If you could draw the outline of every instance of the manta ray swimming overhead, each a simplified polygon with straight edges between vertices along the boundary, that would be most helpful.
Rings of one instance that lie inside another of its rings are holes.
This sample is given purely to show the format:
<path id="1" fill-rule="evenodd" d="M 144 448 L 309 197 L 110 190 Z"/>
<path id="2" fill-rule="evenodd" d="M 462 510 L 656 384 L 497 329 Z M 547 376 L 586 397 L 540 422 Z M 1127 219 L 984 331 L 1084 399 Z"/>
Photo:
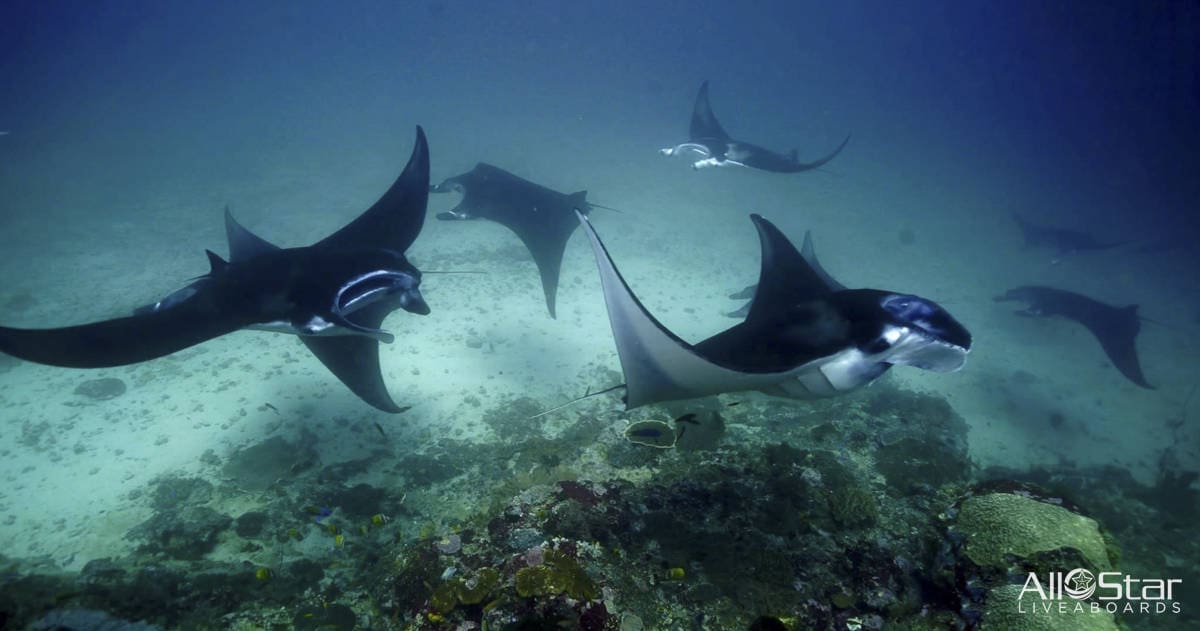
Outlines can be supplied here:
<path id="1" fill-rule="evenodd" d="M 1086 233 L 1070 229 L 1044 226 L 1033 224 L 1018 214 L 1014 213 L 1014 218 L 1021 230 L 1023 236 L 1025 248 L 1044 247 L 1051 249 L 1054 253 L 1052 263 L 1058 264 L 1063 257 L 1077 252 L 1103 250 L 1125 245 L 1129 241 L 1103 242 Z"/>
<path id="2" fill-rule="evenodd" d="M 429 152 L 423 130 L 418 126 L 412 154 L 405 169 L 377 202 L 346 226 L 308 247 L 280 248 L 256 236 L 237 223 L 227 209 L 224 217 L 231 255 L 227 262 L 208 250 L 210 272 L 159 301 L 136 310 L 132 316 L 62 328 L 40 329 L 0 328 L 0 352 L 37 363 L 74 368 L 94 368 L 120 366 L 156 359 L 241 329 L 259 329 L 296 334 L 316 357 L 362 400 L 383 411 L 394 413 L 405 411 L 392 400 L 383 382 L 378 359 L 379 342 L 392 343 L 394 336 L 380 328 L 385 318 L 396 308 L 423 315 L 430 311 L 419 290 L 421 274 L 403 255 L 422 230 L 429 187 Z"/>
<path id="3" fill-rule="evenodd" d="M 1115 307 L 1074 292 L 1043 286 L 1021 286 L 994 298 L 995 302 L 1018 301 L 1028 304 L 1027 308 L 1017 311 L 1018 315 L 1033 317 L 1059 316 L 1078 322 L 1087 328 L 1099 342 L 1111 362 L 1125 377 L 1138 386 L 1148 389 L 1154 389 L 1144 378 L 1138 357 L 1135 340 L 1140 330 L 1140 318 L 1137 312 L 1137 305 Z"/>
<path id="4" fill-rule="evenodd" d="M 663 155 L 672 156 L 688 151 L 698 154 L 701 158 L 693 163 L 693 170 L 716 166 L 740 166 L 778 173 L 792 173 L 817 169 L 830 161 L 839 154 L 849 141 L 849 136 L 831 153 L 813 162 L 800 162 L 795 148 L 787 156 L 748 142 L 733 139 L 722 127 L 713 113 L 709 102 L 708 81 L 703 81 L 697 96 L 690 125 L 688 142 L 659 150 Z"/>
<path id="5" fill-rule="evenodd" d="M 844 289 L 815 264 L 811 264 L 772 223 L 758 215 L 750 215 L 759 233 L 762 255 L 759 284 L 746 320 L 695 345 L 683 341 L 654 318 L 633 293 L 617 269 L 597 233 L 583 214 L 578 214 L 597 259 L 609 317 L 625 379 L 627 410 L 655 402 L 696 398 L 721 393 L 755 390 L 779 396 L 809 398 L 838 395 L 872 382 L 894 365 L 907 365 L 942 372 L 957 371 L 964 365 L 972 343 L 971 334 L 938 304 L 916 296 L 871 289 Z"/>
<path id="6" fill-rule="evenodd" d="M 487 219 L 505 226 L 518 236 L 531 254 L 539 271 L 547 307 L 551 317 L 556 317 L 556 295 L 565 245 L 579 224 L 573 211 L 577 209 L 586 214 L 593 208 L 609 208 L 586 202 L 587 191 L 563 194 L 522 178 L 492 165 L 480 162 L 471 171 L 449 178 L 430 189 L 437 193 L 460 192 L 463 196 L 457 207 L 447 212 L 438 213 L 437 218 L 443 220 Z"/>

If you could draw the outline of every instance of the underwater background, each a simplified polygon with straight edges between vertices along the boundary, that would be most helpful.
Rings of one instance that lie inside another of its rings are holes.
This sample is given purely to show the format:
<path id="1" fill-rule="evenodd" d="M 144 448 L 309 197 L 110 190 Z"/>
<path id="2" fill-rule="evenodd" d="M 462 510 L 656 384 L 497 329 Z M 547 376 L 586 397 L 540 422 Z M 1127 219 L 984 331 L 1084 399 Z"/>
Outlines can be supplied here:
<path id="1" fill-rule="evenodd" d="M 1185 3 L 692 2 L 301 2 L 6 2 L 0 10 L 0 324 L 38 329 L 122 316 L 208 271 L 203 249 L 226 254 L 221 213 L 226 204 L 254 232 L 284 246 L 306 245 L 338 229 L 372 203 L 403 167 L 418 123 L 429 135 L 434 183 L 486 161 L 560 192 L 579 191 L 622 212 L 593 211 L 592 220 L 629 284 L 659 321 L 695 342 L 733 324 L 731 295 L 757 279 L 760 246 L 748 214 L 762 213 L 796 242 L 810 229 L 825 268 L 847 285 L 907 291 L 942 303 L 975 337 L 967 367 L 952 375 L 897 368 L 869 387 L 832 400 L 796 401 L 743 393 L 624 411 L 618 395 L 595 397 L 536 419 L 533 415 L 622 380 L 592 254 L 578 235 L 567 244 L 554 319 L 547 317 L 535 268 L 522 244 L 499 224 L 428 222 L 408 257 L 428 273 L 421 285 L 432 314 L 393 313 L 386 325 L 398 338 L 380 351 L 385 381 L 405 414 L 385 415 L 360 402 L 289 336 L 242 331 L 145 364 L 86 372 L 0 359 L 0 628 L 425 629 L 1196 629 L 1200 439 L 1193 396 L 1200 371 L 1200 79 L 1200 7 Z M 1023 318 L 992 298 L 1022 284 L 1067 288 L 1113 305 L 1140 304 L 1139 358 L 1153 391 L 1125 380 L 1086 329 L 1068 320 Z M 697 87 L 708 79 L 714 112 L 732 135 L 812 161 L 852 134 L 848 147 L 823 169 L 788 176 L 736 168 L 696 170 L 657 151 L 684 141 Z M 1027 577 L 1079 568 L 1145 579 L 1181 579 L 1165 611 L 1117 611 L 1040 611 L 1019 593 Z M 1025 245 L 1015 215 L 1122 245 L 1068 255 Z M 628 441 L 627 424 L 691 416 L 704 431 L 665 450 Z M 458 196 L 431 196 L 429 214 L 451 209 Z"/>

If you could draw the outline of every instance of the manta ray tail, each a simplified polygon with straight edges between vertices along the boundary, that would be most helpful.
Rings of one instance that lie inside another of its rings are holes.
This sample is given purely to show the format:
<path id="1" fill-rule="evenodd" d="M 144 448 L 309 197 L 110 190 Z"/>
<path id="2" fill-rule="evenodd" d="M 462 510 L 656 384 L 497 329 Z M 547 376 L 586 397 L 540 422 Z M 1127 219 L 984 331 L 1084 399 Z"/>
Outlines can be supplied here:
<path id="1" fill-rule="evenodd" d="M 533 420 L 573 405 L 584 400 L 612 392 L 627 386 L 623 383 L 605 389 L 593 392 L 589 388 L 584 395 L 574 398 L 564 403 L 539 413 L 531 417 L 527 420 Z"/>
<path id="2" fill-rule="evenodd" d="M 586 205 L 592 208 L 597 208 L 605 210 L 622 214 L 625 214 L 625 211 L 612 207 L 600 204 L 593 203 L 588 201 Z M 586 209 L 580 208 L 578 209 L 582 212 Z"/>

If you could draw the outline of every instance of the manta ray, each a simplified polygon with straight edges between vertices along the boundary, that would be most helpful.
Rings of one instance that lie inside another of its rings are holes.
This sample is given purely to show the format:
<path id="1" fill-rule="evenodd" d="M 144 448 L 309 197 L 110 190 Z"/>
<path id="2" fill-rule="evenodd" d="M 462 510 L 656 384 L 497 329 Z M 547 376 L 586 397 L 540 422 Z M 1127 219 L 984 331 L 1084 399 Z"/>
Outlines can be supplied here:
<path id="1" fill-rule="evenodd" d="M 519 237 L 532 256 L 540 274 L 546 304 L 551 317 L 556 317 L 556 295 L 565 245 L 579 224 L 573 210 L 577 209 L 586 214 L 594 207 L 609 208 L 586 202 L 587 191 L 563 194 L 515 175 L 498 167 L 481 162 L 468 172 L 452 177 L 431 188 L 432 193 L 458 192 L 464 196 L 453 210 L 436 215 L 439 220 L 487 219 L 505 226 Z"/>
<path id="2" fill-rule="evenodd" d="M 1070 229 L 1037 225 L 1014 213 L 1014 218 L 1021 230 L 1025 248 L 1045 247 L 1054 251 L 1054 257 L 1051 263 L 1058 263 L 1065 256 L 1083 251 L 1093 251 L 1110 249 L 1118 246 L 1125 245 L 1128 241 L 1107 242 L 1098 240 L 1090 234 Z"/>
<path id="3" fill-rule="evenodd" d="M 622 277 L 588 218 L 581 213 L 576 216 L 586 231 L 598 265 L 609 318 L 625 380 L 625 405 L 629 409 L 657 402 L 690 399 L 715 394 L 753 390 L 792 398 L 812 398 L 838 395 L 870 383 L 894 365 L 909 365 L 942 373 L 963 368 L 973 340 L 968 330 L 935 302 L 916 296 L 885 290 L 844 288 L 814 262 L 810 263 L 772 223 L 757 214 L 749 215 L 758 231 L 762 253 L 758 287 L 746 320 L 698 343 L 690 344 L 667 329 L 645 308 Z"/>
<path id="4" fill-rule="evenodd" d="M 417 126 L 416 140 L 407 166 L 381 198 L 349 224 L 310 246 L 294 248 L 279 248 L 240 226 L 226 208 L 225 223 L 230 252 L 228 261 L 207 250 L 210 272 L 161 300 L 136 310 L 131 316 L 63 328 L 27 329 L 0 327 L 0 352 L 33 362 L 71 368 L 95 368 L 119 366 L 153 360 L 244 328 L 294 333 L 327 368 L 365 402 L 387 413 L 404 412 L 391 398 L 382 379 L 378 357 L 379 342 L 391 343 L 395 336 L 381 328 L 384 318 L 397 309 L 423 315 L 431 312 L 419 290 L 422 273 L 406 259 L 405 252 L 420 233 L 424 220 L 429 187 L 429 151 L 423 130 Z"/>
<path id="5" fill-rule="evenodd" d="M 1112 364 L 1130 381 L 1143 388 L 1153 389 L 1143 375 L 1136 349 L 1136 340 L 1141 324 L 1137 305 L 1115 307 L 1074 292 L 1043 286 L 1021 286 L 994 298 L 995 302 L 1010 301 L 1026 302 L 1027 308 L 1015 312 L 1019 315 L 1030 317 L 1043 317 L 1060 316 L 1074 321 L 1086 327 L 1098 341 Z"/>
<path id="6" fill-rule="evenodd" d="M 813 162 L 799 162 L 798 153 L 794 148 L 787 156 L 748 142 L 733 139 L 723 128 L 714 115 L 709 101 L 708 81 L 703 81 L 695 102 L 687 142 L 659 150 L 663 155 L 670 156 L 678 155 L 685 150 L 699 155 L 699 159 L 692 164 L 694 170 L 717 166 L 741 166 L 775 173 L 792 173 L 817 169 L 830 161 L 839 154 L 849 141 L 849 136 L 831 153 Z"/>

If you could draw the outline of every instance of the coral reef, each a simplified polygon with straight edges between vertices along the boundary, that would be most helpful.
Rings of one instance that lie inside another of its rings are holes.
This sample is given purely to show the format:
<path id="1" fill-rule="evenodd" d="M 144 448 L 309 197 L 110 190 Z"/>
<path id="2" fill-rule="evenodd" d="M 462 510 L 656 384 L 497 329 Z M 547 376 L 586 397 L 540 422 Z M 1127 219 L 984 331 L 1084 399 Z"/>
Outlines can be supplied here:
<path id="1" fill-rule="evenodd" d="M 1075 608 L 1072 604 L 1064 613 L 1054 609 L 1050 611 L 1027 605 L 1023 609 L 1019 603 L 1020 585 L 1003 585 L 990 591 L 986 608 L 978 631 L 1115 631 L 1119 629 L 1111 614 L 1103 610 L 1093 611 L 1088 607 Z"/>
<path id="2" fill-rule="evenodd" d="M 1013 493 L 991 493 L 970 497 L 963 501 L 958 510 L 955 530 L 965 538 L 964 554 L 972 561 L 980 565 L 1004 568 L 1008 566 L 1010 557 L 1029 558 L 1035 554 L 1070 548 L 1080 552 L 1085 565 L 1081 566 L 1096 572 L 1112 569 L 1113 563 L 1108 554 L 1106 543 L 1097 523 L 1093 520 L 1062 507 Z"/>
<path id="3" fill-rule="evenodd" d="M 646 419 L 691 418 L 721 430 L 688 448 L 654 449 L 626 441 L 625 428 L 640 418 L 599 417 L 584 408 L 545 427 L 527 420 L 538 406 L 523 398 L 478 413 L 496 439 L 439 437 L 403 450 L 380 447 L 369 455 L 323 463 L 319 438 L 308 431 L 243 447 L 225 458 L 206 454 L 203 474 L 161 478 L 129 496 L 151 515 L 126 534 L 140 545 L 131 555 L 92 561 L 78 574 L 28 560 L 0 562 L 0 613 L 15 629 L 72 610 L 165 628 L 438 630 L 573 629 L 604 631 L 651 629 L 898 629 L 1185 628 L 1196 620 L 1187 610 L 1175 617 L 1022 615 L 1012 587 L 1023 574 L 1081 567 L 1153 572 L 1166 544 L 1175 547 L 1171 571 L 1196 582 L 1197 544 L 1159 510 L 1171 505 L 1162 495 L 1112 471 L 985 471 L 980 482 L 966 452 L 966 425 L 943 400 L 883 385 L 857 396 L 800 404 L 768 400 L 705 403 L 703 408 L 648 411 Z M 1182 488 L 1186 475 L 1164 476 L 1162 488 Z"/>

